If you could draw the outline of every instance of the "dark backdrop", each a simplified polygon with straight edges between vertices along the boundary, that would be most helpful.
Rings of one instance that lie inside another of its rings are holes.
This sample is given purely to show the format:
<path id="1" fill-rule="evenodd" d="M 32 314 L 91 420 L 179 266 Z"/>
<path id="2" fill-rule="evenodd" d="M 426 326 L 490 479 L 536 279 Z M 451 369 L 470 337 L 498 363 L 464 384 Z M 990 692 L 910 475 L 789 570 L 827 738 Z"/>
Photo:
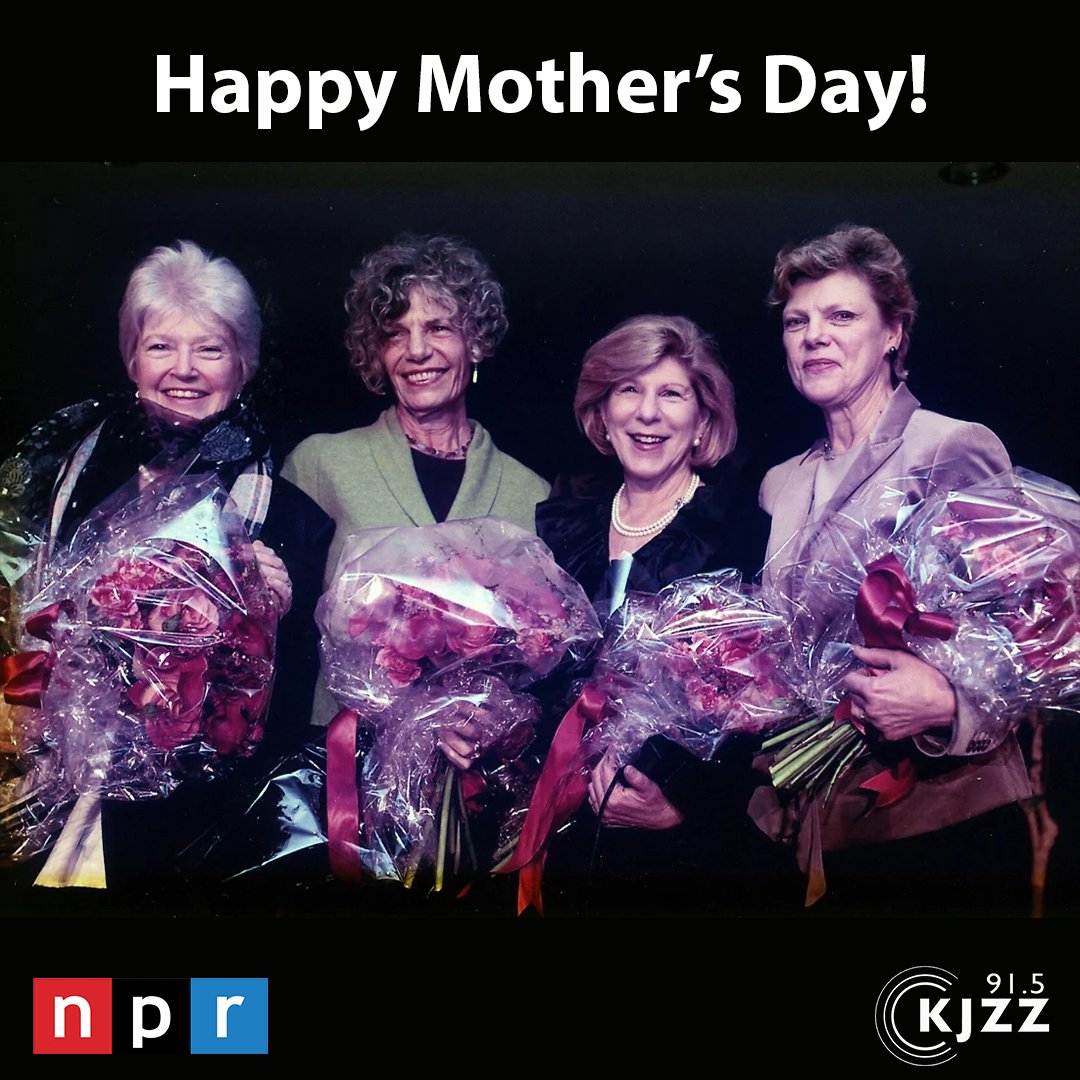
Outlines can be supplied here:
<path id="1" fill-rule="evenodd" d="M 1013 163 L 1005 177 L 985 186 L 957 187 L 938 178 L 942 162 L 904 163 L 388 164 L 11 164 L 0 166 L 5 262 L 0 308 L 5 334 L 0 395 L 5 424 L 0 451 L 51 409 L 127 383 L 116 345 L 116 311 L 130 269 L 155 245 L 187 237 L 237 262 L 264 303 L 266 324 L 260 392 L 279 453 L 310 432 L 343 429 L 369 420 L 381 406 L 348 372 L 343 345 L 345 288 L 360 256 L 403 230 L 460 234 L 486 255 L 507 291 L 511 328 L 496 359 L 483 367 L 470 407 L 503 448 L 547 476 L 592 462 L 593 452 L 575 430 L 569 410 L 577 367 L 584 349 L 623 318 L 648 311 L 687 314 L 717 336 L 737 389 L 741 446 L 757 473 L 803 448 L 820 433 L 819 416 L 789 388 L 775 315 L 764 304 L 773 257 L 782 244 L 814 236 L 845 220 L 875 225 L 890 235 L 911 263 L 920 308 L 909 359 L 912 389 L 929 408 L 992 426 L 1018 463 L 1078 484 L 1075 425 L 1080 297 L 1080 164 Z"/>

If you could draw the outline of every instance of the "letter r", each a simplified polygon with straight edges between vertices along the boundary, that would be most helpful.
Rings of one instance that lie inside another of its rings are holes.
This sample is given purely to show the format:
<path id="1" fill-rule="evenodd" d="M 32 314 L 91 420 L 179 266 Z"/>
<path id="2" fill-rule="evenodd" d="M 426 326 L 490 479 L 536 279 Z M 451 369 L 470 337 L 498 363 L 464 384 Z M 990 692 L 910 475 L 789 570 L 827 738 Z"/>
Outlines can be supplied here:
<path id="1" fill-rule="evenodd" d="M 220 1039 L 228 1039 L 228 1011 L 231 1007 L 243 1005 L 245 998 L 241 996 L 232 996 L 228 997 L 218 996 L 217 1001 L 216 1024 L 216 1036 Z"/>

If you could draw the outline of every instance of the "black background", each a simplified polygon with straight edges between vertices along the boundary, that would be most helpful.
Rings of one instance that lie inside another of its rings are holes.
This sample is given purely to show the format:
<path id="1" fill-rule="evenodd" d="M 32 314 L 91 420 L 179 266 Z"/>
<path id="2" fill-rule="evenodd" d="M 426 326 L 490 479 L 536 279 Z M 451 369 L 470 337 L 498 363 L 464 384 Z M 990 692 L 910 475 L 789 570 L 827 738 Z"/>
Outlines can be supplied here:
<path id="1" fill-rule="evenodd" d="M 415 115 L 406 96 L 366 135 L 342 115 L 314 134 L 298 118 L 258 133 L 253 117 L 159 116 L 153 112 L 154 51 L 188 52 L 192 18 L 164 38 L 141 26 L 139 48 L 56 46 L 51 37 L 29 38 L 6 69 L 8 155 L 29 163 L 2 165 L 2 450 L 51 409 L 125 383 L 115 344 L 115 313 L 128 272 L 152 246 L 185 236 L 235 260 L 267 304 L 263 395 L 280 452 L 306 433 L 366 423 L 378 407 L 345 372 L 341 298 L 358 257 L 403 229 L 456 232 L 484 251 L 507 290 L 512 329 L 469 406 L 505 449 L 547 475 L 591 461 L 568 416 L 574 377 L 583 349 L 621 319 L 650 309 L 689 315 L 717 335 L 738 389 L 741 444 L 758 473 L 810 443 L 819 419 L 787 386 L 775 318 L 763 304 L 776 248 L 851 220 L 883 228 L 910 260 L 921 307 L 909 360 L 914 393 L 940 412 L 989 424 L 1018 462 L 1076 485 L 1076 314 L 1080 297 L 1079 166 L 1014 162 L 1006 178 L 984 187 L 950 187 L 937 177 L 949 154 L 973 150 L 1048 158 L 1073 139 L 1064 69 L 1046 30 L 986 32 L 974 10 L 964 34 L 949 42 L 938 29 L 899 49 L 840 25 L 827 48 L 812 47 L 789 28 L 739 37 L 723 27 L 620 27 L 626 44 L 596 49 L 562 31 L 551 48 L 453 43 L 418 16 L 413 26 L 361 17 L 321 28 L 317 48 L 280 25 L 274 47 L 233 51 L 214 33 L 197 35 L 209 69 L 397 67 L 403 89 L 423 52 L 480 52 L 484 70 L 529 69 L 576 48 L 615 77 L 630 68 L 693 67 L 700 50 L 743 70 L 741 111 L 723 118 L 698 110 L 650 116 Z M 425 1068 L 463 1056 L 482 1069 L 520 1069 L 524 1062 L 609 1070 L 689 1063 L 693 1047 L 716 1072 L 742 1067 L 736 1051 L 749 1051 L 752 1069 L 828 1061 L 837 1069 L 910 1070 L 886 1055 L 873 1031 L 873 1002 L 885 982 L 911 964 L 943 965 L 974 981 L 1001 970 L 1046 972 L 1052 1034 L 976 1036 L 957 1061 L 1014 1065 L 1066 1052 L 1076 998 L 1069 895 L 1054 894 L 1055 881 L 1075 879 L 1079 827 L 1070 803 L 1051 867 L 1048 920 L 836 921 L 802 918 L 684 923 L 666 911 L 636 922 L 294 921 L 205 920 L 12 919 L 0 924 L 0 985 L 5 1041 L 14 1059 L 29 1050 L 29 978 L 65 974 L 123 977 L 270 976 L 271 1054 L 305 1055 L 312 1069 L 350 1051 L 359 1065 Z M 862 117 L 764 117 L 754 87 L 766 53 L 798 53 L 822 70 L 901 67 L 910 50 L 927 54 L 927 112 L 916 117 L 902 100 L 892 121 L 870 134 Z M 1064 718 L 1051 783 L 1068 792 L 1078 767 L 1073 719 Z M 933 157 L 942 161 L 834 163 L 845 158 Z M 155 164 L 151 159 L 191 157 L 250 163 Z"/>

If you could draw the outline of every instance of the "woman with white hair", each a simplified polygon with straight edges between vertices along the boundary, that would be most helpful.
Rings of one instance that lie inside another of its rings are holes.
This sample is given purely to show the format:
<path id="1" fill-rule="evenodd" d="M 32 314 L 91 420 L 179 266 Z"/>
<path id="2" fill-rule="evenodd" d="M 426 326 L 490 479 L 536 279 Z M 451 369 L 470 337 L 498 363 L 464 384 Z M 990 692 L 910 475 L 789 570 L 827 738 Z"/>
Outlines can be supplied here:
<path id="1" fill-rule="evenodd" d="M 317 644 L 312 617 L 333 524 L 299 488 L 274 474 L 269 441 L 245 390 L 258 368 L 262 320 L 251 285 L 233 263 L 183 240 L 155 249 L 131 274 L 119 313 L 120 353 L 135 388 L 133 394 L 109 395 L 67 407 L 34 428 L 0 467 L 0 483 L 27 534 L 39 537 L 28 574 L 34 574 L 64 549 L 85 517 L 137 477 L 139 488 L 174 471 L 196 476 L 214 473 L 229 492 L 253 541 L 257 563 L 279 617 L 276 690 L 265 725 L 264 747 L 274 751 L 299 738 L 307 722 L 317 665 Z M 171 856 L 210 819 L 206 784 L 183 784 L 168 800 L 103 805 L 104 860 L 110 886 L 119 878 L 156 879 L 172 874 Z"/>

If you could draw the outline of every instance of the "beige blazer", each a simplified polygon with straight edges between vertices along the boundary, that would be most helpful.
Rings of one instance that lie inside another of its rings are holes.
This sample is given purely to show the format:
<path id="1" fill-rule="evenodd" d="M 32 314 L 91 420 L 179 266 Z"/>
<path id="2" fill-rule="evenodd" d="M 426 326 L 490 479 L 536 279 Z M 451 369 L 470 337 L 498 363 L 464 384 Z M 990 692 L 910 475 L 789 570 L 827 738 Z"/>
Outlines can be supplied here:
<path id="1" fill-rule="evenodd" d="M 902 506 L 913 505 L 936 490 L 963 486 L 1010 469 L 1010 460 L 1000 440 L 985 426 L 956 420 L 923 409 L 905 385 L 898 387 L 866 443 L 859 448 L 841 482 L 823 507 L 813 506 L 816 471 L 823 456 L 823 442 L 769 471 L 761 486 L 760 503 L 772 519 L 763 579 L 768 584 L 792 587 L 801 554 L 816 534 L 816 524 L 850 522 L 854 530 L 868 526 L 884 538 L 891 534 Z M 945 827 L 1030 795 L 1026 766 L 1008 723 L 989 724 L 958 687 L 959 713 L 948 741 L 921 737 L 911 751 L 920 778 L 914 791 L 897 803 L 868 813 L 869 797 L 858 786 L 884 766 L 873 758 L 850 772 L 821 813 L 822 846 L 825 850 L 916 835 Z M 799 808 L 781 807 L 772 788 L 760 788 L 753 798 L 752 813 L 765 830 L 776 836 L 796 832 Z"/>

